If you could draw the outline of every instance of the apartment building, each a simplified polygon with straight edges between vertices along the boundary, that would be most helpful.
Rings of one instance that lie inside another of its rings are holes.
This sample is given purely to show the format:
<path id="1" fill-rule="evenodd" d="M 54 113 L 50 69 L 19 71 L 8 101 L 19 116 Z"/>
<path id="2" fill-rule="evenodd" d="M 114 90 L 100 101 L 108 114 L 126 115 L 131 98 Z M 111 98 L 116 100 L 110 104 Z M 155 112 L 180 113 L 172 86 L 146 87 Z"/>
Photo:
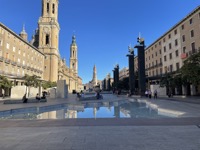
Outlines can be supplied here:
<path id="1" fill-rule="evenodd" d="M 26 34 L 24 27 L 22 32 L 18 35 L 1 23 L 0 24 L 0 74 L 8 77 L 13 80 L 14 85 L 23 85 L 23 81 L 21 79 L 25 74 L 32 75 L 36 75 L 43 79 L 44 58 L 44 54 L 32 45 L 27 41 L 27 32 Z"/>
<path id="2" fill-rule="evenodd" d="M 154 84 L 159 82 L 159 80 L 164 74 L 174 72 L 180 69 L 183 65 L 185 60 L 194 53 L 198 52 L 200 49 L 200 6 L 193 11 L 189 14 L 183 19 L 175 25 L 159 38 L 145 49 L 145 63 L 146 75 L 151 84 Z M 200 87 L 194 88 L 194 86 L 190 85 L 189 91 L 190 90 L 192 95 L 200 94 Z M 135 70 L 137 70 L 138 66 L 138 57 L 135 57 Z M 183 87 L 181 95 L 182 94 L 187 94 L 185 87 Z M 175 94 L 177 94 L 176 91 Z"/>

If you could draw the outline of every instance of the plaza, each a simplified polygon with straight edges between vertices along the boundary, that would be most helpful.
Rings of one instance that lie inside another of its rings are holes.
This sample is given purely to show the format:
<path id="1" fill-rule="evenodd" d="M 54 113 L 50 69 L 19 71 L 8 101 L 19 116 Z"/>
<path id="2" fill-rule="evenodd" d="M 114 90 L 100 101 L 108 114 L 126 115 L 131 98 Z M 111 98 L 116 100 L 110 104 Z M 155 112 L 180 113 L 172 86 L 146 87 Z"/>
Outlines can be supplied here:
<path id="1" fill-rule="evenodd" d="M 200 108 L 199 97 L 187 99 L 179 98 L 170 99 L 166 98 L 162 98 L 155 100 L 154 99 L 138 98 L 138 101 L 145 101 L 149 105 L 153 105 L 160 109 L 161 112 L 168 110 L 168 111 L 178 115 L 177 117 L 156 119 L 140 118 L 98 118 L 66 119 L 34 120 L 0 120 L 0 150 L 9 150 L 11 149 L 20 150 L 31 149 L 29 150 L 42 149 L 51 150 L 55 149 L 62 150 L 88 150 L 92 149 L 99 150 L 97 149 L 112 150 L 121 150 L 123 149 L 130 150 L 134 149 L 139 150 L 149 150 L 153 149 L 164 150 L 172 149 L 181 150 L 199 150 L 200 144 L 200 136 L 199 138 L 200 130 Z M 0 102 L 0 109 L 5 111 L 6 110 L 31 107 L 35 107 L 50 106 L 60 104 L 79 104 L 84 102 L 75 99 L 75 95 L 69 95 L 68 99 L 48 99 L 46 103 L 34 103 L 7 105 Z M 116 101 L 128 98 L 124 96 L 117 97 L 111 94 L 110 95 L 106 94 L 103 100 L 99 101 L 109 101 L 114 98 Z M 131 100 L 137 99 L 132 97 L 128 100 L 133 101 Z M 98 100 L 89 101 L 90 104 Z"/>

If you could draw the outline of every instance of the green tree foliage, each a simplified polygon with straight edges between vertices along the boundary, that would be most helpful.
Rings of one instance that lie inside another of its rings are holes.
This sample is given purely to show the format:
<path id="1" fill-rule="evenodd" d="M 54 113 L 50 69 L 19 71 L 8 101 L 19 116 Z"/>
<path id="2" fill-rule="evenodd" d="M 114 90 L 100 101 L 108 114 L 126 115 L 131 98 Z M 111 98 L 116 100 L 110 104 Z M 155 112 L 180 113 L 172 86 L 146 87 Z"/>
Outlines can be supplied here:
<path id="1" fill-rule="evenodd" d="M 187 59 L 184 63 L 183 67 L 180 70 L 181 75 L 184 83 L 187 84 L 187 82 L 191 83 L 195 85 L 196 85 L 200 84 L 200 52 L 199 52 L 195 54 L 194 54 Z"/>
<path id="2" fill-rule="evenodd" d="M 9 81 L 5 76 L 1 76 L 0 74 L 0 87 L 5 90 L 7 88 L 12 88 L 12 84 L 11 81 Z"/>
<path id="3" fill-rule="evenodd" d="M 41 78 L 35 75 L 33 75 L 31 76 L 26 74 L 22 79 L 24 80 L 24 84 L 26 85 L 26 93 L 28 88 L 28 97 L 30 93 L 30 87 L 38 87 L 40 83 L 40 82 L 39 78 Z"/>
<path id="4" fill-rule="evenodd" d="M 42 83 L 42 87 L 45 89 L 55 87 L 58 85 L 56 84 L 58 83 L 49 81 L 45 81 Z"/>

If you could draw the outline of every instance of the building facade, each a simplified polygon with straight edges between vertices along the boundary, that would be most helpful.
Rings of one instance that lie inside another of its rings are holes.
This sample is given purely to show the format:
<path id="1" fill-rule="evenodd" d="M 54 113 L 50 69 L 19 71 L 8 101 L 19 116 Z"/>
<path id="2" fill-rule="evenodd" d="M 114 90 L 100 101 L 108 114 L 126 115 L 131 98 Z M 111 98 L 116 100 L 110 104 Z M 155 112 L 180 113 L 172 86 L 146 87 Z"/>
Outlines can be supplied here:
<path id="1" fill-rule="evenodd" d="M 159 38 L 145 49 L 145 63 L 146 75 L 148 79 L 151 84 L 157 84 L 162 76 L 166 74 L 167 73 L 172 73 L 178 71 L 183 65 L 185 60 L 193 54 L 199 51 L 200 49 L 200 6 L 199 6 L 182 20 L 175 25 Z M 178 92 L 176 88 L 173 94 L 188 94 L 195 95 L 200 94 L 200 87 L 194 88 L 194 86 L 190 84 L 190 88 L 182 86 L 181 93 L 180 91 Z M 138 58 L 139 57 L 135 57 L 135 70 L 137 70 L 138 64 L 137 66 Z M 188 90 L 185 89 L 187 88 Z"/>
<path id="2" fill-rule="evenodd" d="M 82 85 L 81 79 L 78 75 L 78 50 L 76 42 L 76 38 L 73 34 L 72 39 L 72 43 L 70 47 L 70 67 L 67 66 L 65 59 L 62 59 L 59 52 L 59 37 L 60 27 L 58 21 L 58 0 L 42 0 L 42 13 L 39 19 L 38 23 L 38 27 L 35 32 L 35 35 L 32 36 L 32 39 L 29 43 L 28 39 L 28 35 L 26 32 L 24 26 L 22 31 L 19 35 L 15 33 L 4 24 L 0 23 L 0 75 L 3 75 L 9 78 L 14 84 L 19 86 L 24 84 L 22 83 L 24 82 L 21 78 L 26 74 L 31 75 L 35 75 L 40 76 L 41 80 L 50 81 L 65 80 L 68 85 L 68 91 L 71 92 L 78 89 L 80 82 Z"/>

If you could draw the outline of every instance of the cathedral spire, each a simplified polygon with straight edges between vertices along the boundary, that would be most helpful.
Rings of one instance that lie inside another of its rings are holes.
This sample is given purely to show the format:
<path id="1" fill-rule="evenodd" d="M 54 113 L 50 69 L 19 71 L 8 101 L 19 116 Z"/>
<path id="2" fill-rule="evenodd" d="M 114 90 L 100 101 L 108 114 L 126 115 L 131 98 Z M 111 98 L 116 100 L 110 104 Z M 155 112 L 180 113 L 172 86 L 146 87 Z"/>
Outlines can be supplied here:
<path id="1" fill-rule="evenodd" d="M 25 41 L 26 40 L 27 42 L 28 36 L 25 30 L 25 24 L 23 24 L 23 27 L 21 33 L 19 34 L 21 38 L 22 37 Z"/>

